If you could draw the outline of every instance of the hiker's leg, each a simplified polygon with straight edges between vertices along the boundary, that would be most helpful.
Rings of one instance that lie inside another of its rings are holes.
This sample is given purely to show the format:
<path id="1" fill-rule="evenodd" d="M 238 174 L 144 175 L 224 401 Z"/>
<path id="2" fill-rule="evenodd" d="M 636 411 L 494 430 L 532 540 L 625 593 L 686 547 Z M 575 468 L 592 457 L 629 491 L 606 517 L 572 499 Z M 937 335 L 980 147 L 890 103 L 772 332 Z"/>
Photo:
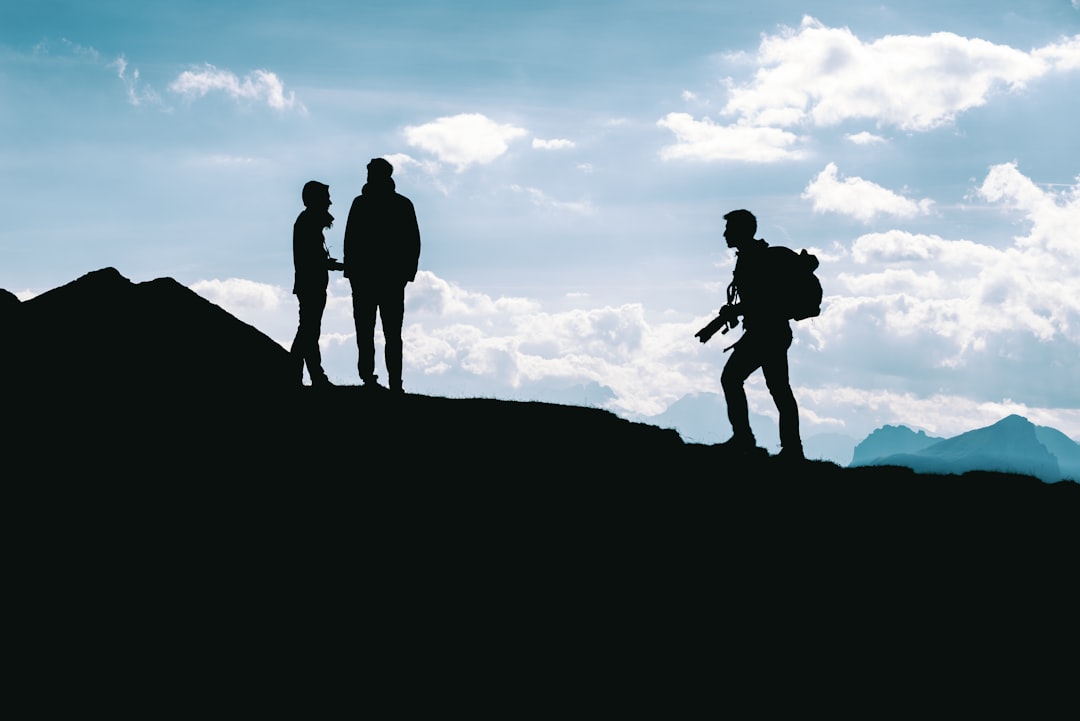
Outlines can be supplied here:
<path id="1" fill-rule="evenodd" d="M 749 422 L 748 405 L 744 387 L 744 383 L 751 373 L 761 366 L 756 350 L 751 338 L 744 336 L 734 347 L 722 373 L 721 383 L 725 398 L 729 420 L 735 438 L 753 440 L 753 433 Z"/>
<path id="2" fill-rule="evenodd" d="M 384 355 L 387 368 L 389 385 L 391 389 L 400 389 L 402 385 L 403 345 L 402 335 L 404 308 L 404 286 L 385 289 L 380 295 L 379 310 L 385 343 Z"/>
<path id="3" fill-rule="evenodd" d="M 376 300 L 371 296 L 371 292 L 367 284 L 351 281 L 352 289 L 352 302 L 358 352 L 358 369 L 361 380 L 365 383 L 372 383 L 375 379 L 375 349 L 374 336 L 376 317 Z"/>
<path id="4" fill-rule="evenodd" d="M 801 449 L 798 406 L 790 385 L 787 351 L 791 343 L 790 330 L 787 337 L 778 337 L 768 352 L 762 367 L 767 387 L 779 412 L 779 433 L 782 448 Z"/>

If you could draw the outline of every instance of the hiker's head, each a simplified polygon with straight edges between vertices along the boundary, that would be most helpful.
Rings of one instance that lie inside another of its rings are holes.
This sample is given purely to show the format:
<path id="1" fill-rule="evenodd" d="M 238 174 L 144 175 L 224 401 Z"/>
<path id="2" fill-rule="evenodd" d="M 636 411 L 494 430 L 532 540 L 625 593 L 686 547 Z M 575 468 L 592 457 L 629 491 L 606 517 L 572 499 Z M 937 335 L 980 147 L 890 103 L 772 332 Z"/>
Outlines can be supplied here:
<path id="1" fill-rule="evenodd" d="M 723 216 L 727 224 L 723 235 L 729 247 L 735 247 L 745 241 L 753 240 L 757 230 L 757 222 L 755 216 L 746 209 L 740 209 L 729 212 Z"/>
<path id="2" fill-rule="evenodd" d="M 388 161 L 383 158 L 374 158 L 367 165 L 368 180 L 389 180 L 393 172 L 393 167 Z"/>
<path id="3" fill-rule="evenodd" d="M 327 209 L 331 203 L 329 192 L 329 186 L 318 181 L 310 180 L 304 186 L 302 192 L 302 199 L 305 207 L 312 209 Z"/>

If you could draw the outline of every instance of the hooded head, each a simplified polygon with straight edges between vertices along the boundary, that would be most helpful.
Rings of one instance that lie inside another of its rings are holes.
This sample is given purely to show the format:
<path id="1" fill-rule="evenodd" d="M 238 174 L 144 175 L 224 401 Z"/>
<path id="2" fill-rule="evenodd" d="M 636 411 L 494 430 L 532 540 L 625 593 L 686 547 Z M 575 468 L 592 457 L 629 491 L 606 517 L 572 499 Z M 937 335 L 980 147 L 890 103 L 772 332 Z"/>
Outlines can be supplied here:
<path id="1" fill-rule="evenodd" d="M 374 158 L 367 164 L 368 180 L 389 180 L 393 172 L 393 167 L 388 161 L 383 158 Z"/>
<path id="2" fill-rule="evenodd" d="M 320 182 L 312 180 L 306 183 L 302 190 L 302 199 L 307 211 L 315 215 L 311 216 L 319 219 L 321 227 L 330 228 L 334 219 L 328 209 L 332 203 L 329 193 L 329 186 Z"/>

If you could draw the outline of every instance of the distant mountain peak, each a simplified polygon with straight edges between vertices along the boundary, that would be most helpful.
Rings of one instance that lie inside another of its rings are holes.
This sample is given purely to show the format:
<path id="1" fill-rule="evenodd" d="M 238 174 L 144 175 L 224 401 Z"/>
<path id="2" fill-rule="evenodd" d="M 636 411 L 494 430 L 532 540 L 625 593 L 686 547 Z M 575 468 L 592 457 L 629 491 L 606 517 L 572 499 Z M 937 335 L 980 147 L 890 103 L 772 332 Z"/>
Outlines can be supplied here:
<path id="1" fill-rule="evenodd" d="M 925 431 L 920 430 L 916 432 L 907 426 L 899 425 L 887 425 L 874 431 L 863 441 L 856 446 L 853 455 L 851 465 L 861 465 L 870 463 L 879 458 L 900 454 L 913 453 L 930 446 L 944 439 L 927 435 Z"/>
<path id="2" fill-rule="evenodd" d="M 911 430 L 886 427 L 874 432 L 857 447 L 852 465 L 901 465 L 926 473 L 961 473 L 971 470 L 979 470 L 1024 473 L 1051 482 L 1073 475 L 1067 440 L 1053 438 L 1056 453 L 1049 450 L 1036 426 L 1023 416 L 1011 414 L 992 425 L 966 432 L 947 439 L 918 438 Z M 1058 459 L 1059 455 L 1067 459 L 1068 475 Z M 932 441 L 920 446 L 919 441 Z"/>

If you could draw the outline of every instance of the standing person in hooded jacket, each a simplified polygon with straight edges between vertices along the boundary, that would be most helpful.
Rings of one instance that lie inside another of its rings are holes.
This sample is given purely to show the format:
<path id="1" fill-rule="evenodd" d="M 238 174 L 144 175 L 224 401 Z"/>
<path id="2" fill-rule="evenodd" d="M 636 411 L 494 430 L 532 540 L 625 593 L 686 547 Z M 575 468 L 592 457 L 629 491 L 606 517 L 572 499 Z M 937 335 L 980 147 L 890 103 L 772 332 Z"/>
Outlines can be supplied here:
<path id="1" fill-rule="evenodd" d="M 376 312 L 380 315 L 385 343 L 385 361 L 391 391 L 402 392 L 404 291 L 407 283 L 415 279 L 420 251 L 420 238 L 414 206 L 410 200 L 397 192 L 392 178 L 393 166 L 383 158 L 374 158 L 367 164 L 367 182 L 350 207 L 344 238 L 344 274 L 350 280 L 358 353 L 358 372 L 365 386 L 377 386 L 374 339 Z"/>
<path id="2" fill-rule="evenodd" d="M 305 184 L 302 190 L 302 198 L 305 208 L 297 217 L 293 230 L 294 292 L 299 302 L 299 325 L 290 350 L 298 382 L 302 383 L 303 369 L 306 363 L 312 386 L 320 388 L 332 386 L 322 367 L 319 343 L 322 316 L 326 305 L 329 270 L 340 270 L 343 266 L 330 256 L 326 246 L 323 230 L 331 227 L 334 219 L 328 210 L 331 203 L 328 185 L 312 180 Z"/>
<path id="3" fill-rule="evenodd" d="M 747 210 L 739 209 L 726 213 L 724 237 L 728 246 L 736 250 L 737 256 L 732 285 L 737 288 L 738 302 L 725 305 L 716 319 L 696 334 L 702 344 L 725 326 L 734 327 L 741 315 L 744 331 L 742 336 L 732 347 L 732 353 L 722 372 L 721 382 L 734 435 L 722 445 L 739 453 L 765 452 L 758 448 L 749 421 L 749 410 L 743 382 L 760 367 L 779 414 L 780 457 L 786 460 L 803 460 L 804 454 L 800 435 L 798 406 L 790 385 L 787 352 L 794 338 L 786 315 L 779 308 L 781 296 L 789 290 L 781 286 L 775 267 L 766 251 L 769 246 L 765 240 L 755 238 L 757 223 L 755 216 Z"/>

